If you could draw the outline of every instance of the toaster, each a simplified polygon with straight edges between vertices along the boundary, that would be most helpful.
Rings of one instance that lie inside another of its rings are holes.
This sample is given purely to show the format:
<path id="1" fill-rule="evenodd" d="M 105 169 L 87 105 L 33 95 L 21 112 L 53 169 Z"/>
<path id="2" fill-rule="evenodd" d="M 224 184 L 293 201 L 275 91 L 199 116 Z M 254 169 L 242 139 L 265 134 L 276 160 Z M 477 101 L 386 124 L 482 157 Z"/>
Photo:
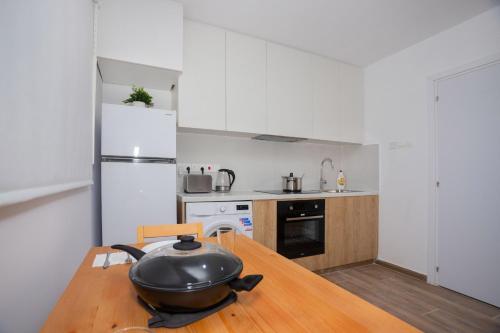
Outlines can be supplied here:
<path id="1" fill-rule="evenodd" d="M 184 175 L 183 182 L 184 192 L 189 193 L 208 193 L 212 191 L 212 175 L 196 174 L 188 174 Z"/>

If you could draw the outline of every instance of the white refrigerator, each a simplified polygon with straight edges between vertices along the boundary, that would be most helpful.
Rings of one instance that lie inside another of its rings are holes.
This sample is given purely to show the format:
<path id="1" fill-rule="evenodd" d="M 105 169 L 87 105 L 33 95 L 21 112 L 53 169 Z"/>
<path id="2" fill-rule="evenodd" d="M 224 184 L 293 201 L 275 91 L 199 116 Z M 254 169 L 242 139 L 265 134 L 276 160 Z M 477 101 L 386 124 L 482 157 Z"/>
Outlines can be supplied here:
<path id="1" fill-rule="evenodd" d="M 103 104 L 102 110 L 101 137 L 101 185 L 102 207 L 102 230 L 103 246 L 121 243 L 135 243 L 137 225 L 176 224 L 176 115 L 174 111 L 108 104 Z"/>

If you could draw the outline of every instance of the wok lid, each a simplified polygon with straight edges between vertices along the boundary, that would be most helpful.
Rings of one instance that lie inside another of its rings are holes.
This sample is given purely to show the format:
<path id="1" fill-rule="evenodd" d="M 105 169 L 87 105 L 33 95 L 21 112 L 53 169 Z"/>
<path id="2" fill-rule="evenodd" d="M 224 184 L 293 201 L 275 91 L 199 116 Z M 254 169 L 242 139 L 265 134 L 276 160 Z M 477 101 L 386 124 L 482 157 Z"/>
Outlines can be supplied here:
<path id="1" fill-rule="evenodd" d="M 168 291 L 187 291 L 205 288 L 214 285 L 227 282 L 239 276 L 243 267 L 241 259 L 216 244 L 196 242 L 192 236 L 181 236 L 181 242 L 160 247 L 146 254 L 136 263 L 131 268 L 129 274 L 131 281 L 147 288 Z"/>

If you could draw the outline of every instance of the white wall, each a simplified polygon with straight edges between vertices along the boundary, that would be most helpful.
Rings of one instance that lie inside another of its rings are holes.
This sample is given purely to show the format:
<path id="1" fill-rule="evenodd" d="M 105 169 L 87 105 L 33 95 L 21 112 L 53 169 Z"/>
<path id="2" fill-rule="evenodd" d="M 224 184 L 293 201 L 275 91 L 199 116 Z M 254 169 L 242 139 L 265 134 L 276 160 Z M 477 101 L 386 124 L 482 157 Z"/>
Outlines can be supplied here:
<path id="1" fill-rule="evenodd" d="M 3 105 L 0 114 L 0 151 L 3 157 L 0 167 L 0 194 L 4 202 L 20 201 L 35 191 L 52 191 L 51 186 L 69 186 L 73 183 L 91 183 L 92 146 L 87 143 L 92 138 L 92 99 L 88 97 L 93 82 L 87 74 L 93 70 L 91 52 L 93 45 L 91 0 L 83 0 L 80 5 L 73 1 L 50 0 L 44 1 L 24 1 L 2 0 L 0 7 L 0 63 L 2 67 L 0 83 L 0 99 Z"/>
<path id="2" fill-rule="evenodd" d="M 68 144 L 82 138 L 82 133 L 86 133 L 82 150 L 66 155 L 67 167 L 80 160 L 80 153 L 90 153 L 92 142 L 91 135 L 92 75 L 92 61 L 93 5 L 91 0 L 52 0 L 44 1 L 30 0 L 24 1 L 9 0 L 2 1 L 0 13 L 0 43 L 2 47 L 0 54 L 2 66 L 13 67 L 22 72 L 22 76 L 8 74 L 16 71 L 3 71 L 0 80 L 0 94 L 5 91 L 4 83 L 10 86 L 8 92 L 14 95 L 15 109 L 7 106 L 9 99 L 0 98 L 7 103 L 0 110 L 2 114 L 18 109 L 25 115 L 26 108 L 36 109 L 41 120 L 46 120 L 45 116 L 61 108 L 61 96 L 72 96 L 70 102 L 63 105 L 67 117 L 74 116 L 83 120 L 78 131 L 70 132 L 65 139 Z M 0 208 L 0 332 L 38 332 L 55 303 L 93 242 L 95 228 L 91 213 L 91 192 L 89 188 L 81 188 L 15 205 Z M 8 141 L 12 147 L 19 139 L 25 144 L 37 139 L 36 135 L 19 135 Z M 36 122 L 24 122 L 25 133 L 34 133 Z M 29 168 L 43 168 L 44 165 L 25 165 Z M 22 162 L 12 167 L 23 167 Z M 8 158 L 1 150 L 0 156 Z M 43 148 L 49 150 L 52 146 L 48 145 Z M 7 140 L 2 132 L 2 140 Z M 90 164 L 82 167 L 90 169 Z M 76 71 L 81 74 L 73 76 Z"/>
<path id="3" fill-rule="evenodd" d="M 332 172 L 326 168 L 325 175 L 329 182 L 328 187 L 335 188 L 337 173 L 340 168 L 344 168 L 348 188 L 359 189 L 378 189 L 378 145 L 368 146 L 312 143 L 308 142 L 284 143 L 253 140 L 249 138 L 224 136 L 208 134 L 178 133 L 177 138 L 177 163 L 211 163 L 218 164 L 222 167 L 234 170 L 236 174 L 236 179 L 232 190 L 281 189 L 281 176 L 293 172 L 299 176 L 304 172 L 303 189 L 319 189 L 320 163 L 324 157 L 332 157 L 336 170 Z M 182 176 L 178 176 L 178 190 L 182 191 Z"/>
<path id="4" fill-rule="evenodd" d="M 427 107 L 428 97 L 428 78 L 439 73 L 491 55 L 500 52 L 500 7 L 497 7 L 461 24 L 369 66 L 365 70 L 365 118 L 366 142 L 380 144 L 380 221 L 379 258 L 418 272 L 427 274 L 427 254 L 429 194 L 429 115 Z M 404 144 L 401 149 L 390 149 L 399 144 Z M 473 163 L 464 156 L 464 163 Z"/>
<path id="5" fill-rule="evenodd" d="M 92 244 L 91 211 L 91 192 L 88 187 L 35 200 L 25 203 L 3 207 L 0 211 L 0 261 L 1 265 L 0 304 L 0 332 L 37 332 L 42 326 L 51 310 Z"/>

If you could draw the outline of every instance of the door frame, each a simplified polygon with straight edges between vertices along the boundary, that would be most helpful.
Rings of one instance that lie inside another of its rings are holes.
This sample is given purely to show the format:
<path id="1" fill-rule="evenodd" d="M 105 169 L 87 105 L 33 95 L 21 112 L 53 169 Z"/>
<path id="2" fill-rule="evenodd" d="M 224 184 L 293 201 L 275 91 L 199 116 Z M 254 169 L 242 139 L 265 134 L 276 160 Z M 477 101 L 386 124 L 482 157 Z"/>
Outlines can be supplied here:
<path id="1" fill-rule="evenodd" d="M 497 53 L 477 60 L 433 75 L 427 78 L 427 93 L 428 99 L 427 104 L 429 128 L 429 171 L 428 196 L 429 194 L 428 213 L 427 272 L 427 282 L 434 285 L 439 285 L 439 274 L 437 270 L 439 264 L 437 247 L 438 243 L 438 201 L 437 172 L 438 168 L 437 161 L 437 116 L 438 102 L 436 98 L 438 91 L 438 82 L 457 77 L 489 66 L 500 63 L 500 53 Z"/>

